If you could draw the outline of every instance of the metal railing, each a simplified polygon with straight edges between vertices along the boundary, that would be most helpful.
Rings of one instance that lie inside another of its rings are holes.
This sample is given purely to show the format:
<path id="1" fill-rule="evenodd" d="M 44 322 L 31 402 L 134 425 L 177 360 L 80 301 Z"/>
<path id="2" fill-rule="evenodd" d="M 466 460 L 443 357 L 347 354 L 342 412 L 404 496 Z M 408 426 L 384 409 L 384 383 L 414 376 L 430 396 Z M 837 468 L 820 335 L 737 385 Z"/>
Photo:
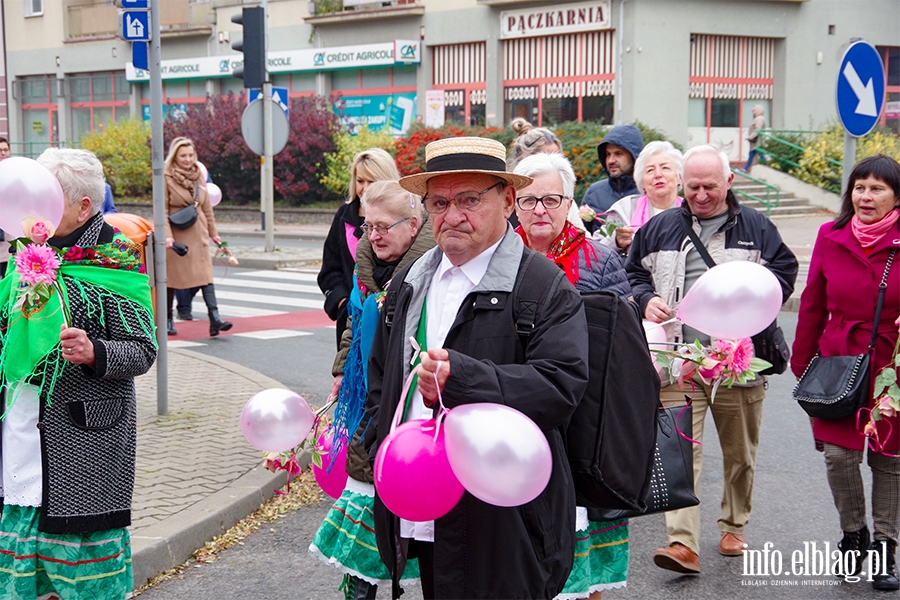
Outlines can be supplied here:
<path id="1" fill-rule="evenodd" d="M 763 160 L 771 161 L 778 164 L 778 169 L 789 173 L 795 169 L 802 169 L 798 162 L 808 149 L 794 142 L 800 141 L 802 143 L 807 136 L 817 135 L 823 132 L 808 130 L 782 130 L 766 129 L 759 131 L 761 142 L 757 148 L 757 152 Z M 836 178 L 830 177 L 826 174 L 820 174 L 817 181 L 806 181 L 823 189 L 831 190 L 835 186 L 840 187 L 840 175 Z M 833 168 L 835 172 L 839 174 L 843 172 L 843 163 L 826 155 L 820 153 L 818 156 Z M 763 147 L 763 141 L 769 141 L 768 148 Z M 784 138 L 793 137 L 794 141 Z M 773 146 L 778 149 L 773 151 Z"/>
<path id="2" fill-rule="evenodd" d="M 732 169 L 732 173 L 745 178 L 759 185 L 766 186 L 765 198 L 732 186 L 732 189 L 735 195 L 750 201 L 755 201 L 763 204 L 766 208 L 766 217 L 770 216 L 772 207 L 778 207 L 781 199 L 779 186 L 770 183 L 755 177 L 741 170 Z"/>

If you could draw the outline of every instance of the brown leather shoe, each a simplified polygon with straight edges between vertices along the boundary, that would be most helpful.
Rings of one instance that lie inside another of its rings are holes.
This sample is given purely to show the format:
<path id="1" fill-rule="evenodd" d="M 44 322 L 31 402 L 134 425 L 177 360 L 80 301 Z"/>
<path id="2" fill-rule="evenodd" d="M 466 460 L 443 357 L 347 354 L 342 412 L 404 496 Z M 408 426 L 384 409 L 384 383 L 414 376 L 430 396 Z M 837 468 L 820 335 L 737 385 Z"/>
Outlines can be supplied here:
<path id="1" fill-rule="evenodd" d="M 693 551 L 682 544 L 677 542 L 673 542 L 667 547 L 657 549 L 654 553 L 653 560 L 658 567 L 680 573 L 687 574 L 700 574 L 700 563 L 698 554 Z"/>
<path id="2" fill-rule="evenodd" d="M 745 540 L 743 534 L 726 533 L 728 532 L 722 534 L 719 547 L 720 553 L 725 556 L 742 556 L 745 545 Z"/>

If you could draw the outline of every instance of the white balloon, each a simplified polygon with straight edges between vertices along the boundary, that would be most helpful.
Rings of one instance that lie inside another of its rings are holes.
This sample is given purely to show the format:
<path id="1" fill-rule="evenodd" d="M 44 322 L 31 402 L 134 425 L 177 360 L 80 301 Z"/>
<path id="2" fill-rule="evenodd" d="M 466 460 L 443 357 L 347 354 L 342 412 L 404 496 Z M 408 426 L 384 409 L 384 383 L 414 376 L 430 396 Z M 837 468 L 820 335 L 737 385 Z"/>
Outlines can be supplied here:
<path id="1" fill-rule="evenodd" d="M 242 410 L 240 421 L 241 430 L 248 442 L 257 449 L 268 452 L 281 452 L 289 450 L 303 442 L 313 427 L 315 416 L 305 399 L 291 390 L 273 388 L 259 392 L 250 399 Z"/>
<path id="2" fill-rule="evenodd" d="M 207 189 L 211 207 L 212 206 L 215 206 L 221 202 L 223 196 L 222 191 L 219 186 L 213 183 L 207 183 Z"/>
<path id="3" fill-rule="evenodd" d="M 552 455 L 545 435 L 533 421 L 516 409 L 496 403 L 473 403 L 452 408 L 445 420 L 445 430 L 447 455 L 453 472 L 469 493 L 489 504 L 507 507 L 522 505 L 536 498 L 546 487 L 552 471 Z"/>
<path id="4" fill-rule="evenodd" d="M 677 308 L 677 316 L 680 321 L 713 337 L 727 339 L 738 339 L 752 336 L 762 331 L 775 320 L 782 306 L 782 291 L 777 277 L 767 268 L 759 264 L 747 261 L 731 261 L 714 266 L 697 279 Z"/>

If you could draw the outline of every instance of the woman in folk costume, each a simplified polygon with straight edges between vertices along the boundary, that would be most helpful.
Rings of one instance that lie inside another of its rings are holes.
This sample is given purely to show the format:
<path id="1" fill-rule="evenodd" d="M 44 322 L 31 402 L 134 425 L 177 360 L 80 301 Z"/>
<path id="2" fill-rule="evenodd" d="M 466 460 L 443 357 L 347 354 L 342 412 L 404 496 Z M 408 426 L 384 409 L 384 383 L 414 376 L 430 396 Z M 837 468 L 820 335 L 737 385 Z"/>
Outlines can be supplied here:
<path id="1" fill-rule="evenodd" d="M 202 177 L 195 148 L 191 140 L 180 136 L 171 142 L 165 165 L 165 188 L 166 212 L 169 217 L 180 210 L 193 206 L 196 212 L 196 221 L 187 228 L 179 229 L 167 219 L 165 229 L 167 251 L 166 256 L 168 283 L 167 314 L 168 335 L 177 335 L 173 322 L 173 305 L 176 289 L 200 288 L 208 310 L 210 336 L 217 336 L 220 331 L 226 331 L 232 328 L 232 322 L 220 320 L 213 282 L 212 263 L 209 252 L 209 242 L 220 243 L 205 181 Z M 181 255 L 172 250 L 175 243 L 187 246 L 187 252 Z"/>
<path id="2" fill-rule="evenodd" d="M 34 244 L 18 246 L 16 267 L 0 283 L 0 365 L 4 398 L 1 445 L 3 510 L 0 520 L 0 596 L 6 598 L 123 599 L 132 589 L 129 535 L 136 449 L 136 403 L 134 378 L 150 369 L 156 357 L 150 289 L 137 246 L 105 222 L 100 211 L 104 196 L 103 169 L 94 155 L 84 150 L 47 149 L 38 160 L 58 178 L 65 196 L 64 216 L 55 231 L 29 226 Z M 60 266 L 50 281 L 56 280 L 49 296 L 26 296 L 36 268 L 59 260 Z"/>
<path id="3" fill-rule="evenodd" d="M 514 173 L 533 178 L 532 185 L 517 191 L 516 210 L 520 224 L 516 231 L 528 247 L 545 255 L 565 272 L 569 281 L 580 291 L 608 290 L 626 299 L 632 294 L 622 262 L 614 252 L 589 237 L 566 218 L 574 198 L 575 175 L 569 161 L 560 154 L 537 154 L 524 159 L 515 166 Z M 626 586 L 629 553 L 627 520 L 603 521 L 584 507 L 576 507 L 575 557 L 571 574 L 557 599 L 573 600 L 581 598 L 599 599 L 603 590 Z"/>
<path id="4" fill-rule="evenodd" d="M 354 287 L 349 299 L 349 318 L 333 368 L 335 379 L 333 392 L 338 397 L 333 428 L 335 439 L 342 438 L 348 446 L 347 471 L 349 475 L 345 489 L 326 517 L 309 549 L 312 554 L 341 569 L 345 573 L 344 586 L 348 598 L 375 598 L 378 583 L 389 582 L 391 578 L 377 551 L 372 510 L 374 499 L 374 481 L 372 469 L 360 439 L 368 423 L 363 421 L 367 387 L 366 368 L 375 326 L 388 282 L 396 271 L 415 260 L 436 244 L 419 198 L 402 189 L 396 181 L 380 181 L 370 184 L 362 199 L 367 218 L 361 227 L 366 234 L 357 247 L 357 264 L 354 275 Z M 417 561 L 409 561 L 405 567 L 404 581 L 419 577 Z M 333 457 L 343 444 L 334 444 Z"/>

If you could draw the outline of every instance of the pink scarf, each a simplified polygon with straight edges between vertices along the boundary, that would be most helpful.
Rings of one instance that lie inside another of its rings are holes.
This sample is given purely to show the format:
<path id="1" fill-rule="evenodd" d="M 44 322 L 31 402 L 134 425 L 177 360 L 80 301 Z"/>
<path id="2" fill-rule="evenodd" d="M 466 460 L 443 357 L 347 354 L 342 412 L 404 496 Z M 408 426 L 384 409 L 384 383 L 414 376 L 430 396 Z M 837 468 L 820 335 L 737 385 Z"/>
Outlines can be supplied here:
<path id="1" fill-rule="evenodd" d="M 635 231 L 638 229 L 650 219 L 651 215 L 650 207 L 651 205 L 648 197 L 645 193 L 637 200 L 631 219 L 630 225 Z M 680 206 L 682 199 L 678 196 L 674 203 L 670 208 L 673 206 L 676 207 Z"/>
<path id="2" fill-rule="evenodd" d="M 900 217 L 900 210 L 894 208 L 879 221 L 871 224 L 863 224 L 855 214 L 850 221 L 852 233 L 859 242 L 863 249 L 867 249 L 872 247 L 889 231 L 895 227 Z"/>

